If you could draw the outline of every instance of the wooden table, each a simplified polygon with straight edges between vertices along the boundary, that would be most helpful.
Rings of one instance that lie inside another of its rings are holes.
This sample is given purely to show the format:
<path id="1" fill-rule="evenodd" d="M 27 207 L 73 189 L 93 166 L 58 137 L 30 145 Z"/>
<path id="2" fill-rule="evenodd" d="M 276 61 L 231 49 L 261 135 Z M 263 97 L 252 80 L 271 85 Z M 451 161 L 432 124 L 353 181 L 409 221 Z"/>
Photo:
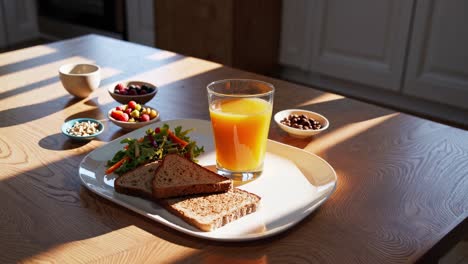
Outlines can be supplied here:
<path id="1" fill-rule="evenodd" d="M 24 261 L 87 262 L 173 262 L 180 263 L 191 262 L 216 263 L 221 262 L 274 263 L 413 262 L 425 255 L 437 256 L 432 252 L 466 220 L 468 212 L 468 135 L 466 131 L 306 87 L 230 68 L 217 64 L 160 50 L 93 35 L 0 54 L 0 202 L 0 263 Z M 221 243 L 194 238 L 172 230 L 93 194 L 81 185 L 77 171 L 79 163 L 87 153 L 124 134 L 120 129 L 105 119 L 107 111 L 118 104 L 106 93 L 108 87 L 122 80 L 139 79 L 155 83 L 160 87 L 160 93 L 148 104 L 160 110 L 162 120 L 185 118 L 209 119 L 205 87 L 209 82 L 226 78 L 255 78 L 273 83 L 276 87 L 274 112 L 288 108 L 301 108 L 320 112 L 329 118 L 332 124 L 326 132 L 311 139 L 293 139 L 271 123 L 269 138 L 304 149 L 325 158 L 335 169 L 338 175 L 338 186 L 331 198 L 316 211 L 288 231 L 268 239 L 245 243 Z M 63 88 L 58 78 L 58 66 L 69 62 L 94 62 L 102 66 L 103 74 L 101 87 L 86 99 L 74 99 Z M 62 121 L 76 117 L 93 117 L 104 121 L 106 129 L 98 138 L 88 143 L 74 143 L 60 133 Z M 463 230 L 456 235 L 466 235 Z"/>

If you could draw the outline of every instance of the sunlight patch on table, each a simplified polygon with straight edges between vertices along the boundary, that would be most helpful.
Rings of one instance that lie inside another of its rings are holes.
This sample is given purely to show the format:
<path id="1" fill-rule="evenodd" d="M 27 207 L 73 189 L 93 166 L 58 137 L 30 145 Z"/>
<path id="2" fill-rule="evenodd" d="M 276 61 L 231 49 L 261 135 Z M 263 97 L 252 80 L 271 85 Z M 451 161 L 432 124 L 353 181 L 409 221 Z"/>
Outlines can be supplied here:
<path id="1" fill-rule="evenodd" d="M 53 75 L 48 77 L 47 73 L 44 73 L 46 77 L 53 78 L 57 78 L 55 81 L 51 82 L 46 81 L 44 85 L 40 85 L 36 87 L 34 85 L 29 89 L 22 91 L 19 93 L 10 97 L 14 100 L 10 100 L 9 102 L 15 102 L 15 107 L 23 106 L 42 103 L 56 99 L 65 96 L 69 96 L 72 100 L 74 97 L 67 92 L 63 86 L 58 76 L 58 65 L 57 71 L 49 75 Z M 109 67 L 101 68 L 101 79 L 108 78 L 117 75 L 121 73 L 121 71 L 114 68 Z M 93 93 L 85 99 L 89 99 L 98 94 L 101 94 L 101 88 L 96 89 Z M 114 100 L 109 96 L 98 96 L 106 99 L 106 101 L 111 102 Z M 52 93 L 55 97 L 48 97 L 42 96 L 45 94 L 51 95 Z M 31 85 L 30 83 L 25 85 Z"/>
<path id="2" fill-rule="evenodd" d="M 83 57 L 78 56 L 74 56 L 66 59 L 55 61 L 37 66 L 18 71 L 13 72 L 0 76 L 0 82 L 4 85 L 2 90 L 5 91 L 14 89 L 29 85 L 46 80 L 50 78 L 57 77 L 59 76 L 59 67 L 64 64 L 73 63 L 94 63 L 94 61 L 88 59 Z"/>
<path id="3" fill-rule="evenodd" d="M 155 61 L 160 61 L 172 58 L 178 55 L 179 54 L 170 51 L 166 51 L 163 50 L 159 51 L 158 51 L 151 55 L 146 57 L 147 59 Z"/>
<path id="4" fill-rule="evenodd" d="M 105 144 L 106 143 L 95 139 L 86 144 L 80 146 L 75 142 L 70 140 L 65 136 L 61 134 L 61 127 L 63 119 L 45 117 L 29 121 L 30 129 L 25 129 L 19 125 L 17 129 L 4 129 L 0 135 L 0 164 L 2 167 L 0 174 L 0 181 L 32 174 L 38 171 L 49 171 L 49 168 L 43 164 L 59 164 L 66 159 L 80 159 L 82 155 L 88 153 Z M 73 149 L 72 153 L 64 155 L 65 150 Z M 50 126 L 55 130 L 52 133 L 48 130 Z M 26 140 L 10 140 L 14 138 L 28 139 Z"/>
<path id="5" fill-rule="evenodd" d="M 108 78 L 112 77 L 119 74 L 123 73 L 123 71 L 115 68 L 109 67 L 101 67 L 101 81 Z"/>
<path id="6" fill-rule="evenodd" d="M 39 87 L 28 89 L 29 90 L 24 90 L 16 94 L 9 96 L 10 100 L 6 101 L 5 105 L 0 106 L 0 110 L 29 106 L 46 102 L 62 96 L 66 93 L 65 89 L 62 87 L 59 80 L 57 80 L 48 84 L 37 86 Z M 47 98 L 44 94 L 57 94 L 53 97 Z M 63 89 L 64 92 L 59 92 L 57 93 L 56 89 Z"/>
<path id="7" fill-rule="evenodd" d="M 121 258 L 127 256 L 129 252 L 130 252 L 136 248 L 142 248 L 152 241 L 155 241 L 155 236 L 133 225 L 101 235 L 81 240 L 70 242 L 55 246 L 47 250 L 29 258 L 22 260 L 25 263 L 49 262 L 58 263 L 87 263 L 94 261 L 105 259 L 117 254 Z M 136 257 L 135 259 L 129 259 L 129 261 L 137 261 Z M 149 256 L 150 251 L 149 250 L 145 256 Z"/>
<path id="8" fill-rule="evenodd" d="M 319 153 L 323 151 L 331 148 L 364 132 L 398 115 L 398 113 L 391 114 L 375 118 L 347 125 L 340 128 L 335 129 L 332 131 L 326 131 L 326 134 L 320 137 L 320 139 L 312 141 L 304 148 L 308 151 L 315 153 Z"/>
<path id="9" fill-rule="evenodd" d="M 5 66 L 11 64 L 19 63 L 25 61 L 31 60 L 43 56 L 57 52 L 56 51 L 56 50 L 50 47 L 43 45 L 38 45 L 40 46 L 36 46 L 18 51 L 16 51 L 14 56 L 11 55 L 11 53 L 7 52 L 0 54 L 0 66 Z"/>
<path id="10" fill-rule="evenodd" d="M 222 68 L 222 65 L 217 63 L 206 61 L 191 57 L 187 57 L 182 59 L 162 66 L 151 70 L 140 73 L 127 79 L 142 80 L 153 83 L 157 86 L 160 87 L 164 85 L 192 77 L 201 74 L 205 73 L 218 68 Z"/>
<path id="11" fill-rule="evenodd" d="M 345 97 L 335 94 L 329 93 L 325 93 L 321 95 L 312 99 L 299 104 L 298 103 L 298 107 L 308 106 L 311 105 L 325 102 L 332 101 L 344 98 Z"/>

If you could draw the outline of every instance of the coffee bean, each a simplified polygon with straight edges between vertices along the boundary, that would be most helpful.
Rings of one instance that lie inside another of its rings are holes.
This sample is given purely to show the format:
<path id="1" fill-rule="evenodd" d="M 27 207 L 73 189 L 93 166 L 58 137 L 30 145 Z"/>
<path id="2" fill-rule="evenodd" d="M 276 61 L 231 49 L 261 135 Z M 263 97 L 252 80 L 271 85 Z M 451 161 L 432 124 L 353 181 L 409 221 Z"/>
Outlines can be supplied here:
<path id="1" fill-rule="evenodd" d="M 313 118 L 310 118 L 303 114 L 299 115 L 295 114 L 291 114 L 288 116 L 283 118 L 280 122 L 281 123 L 287 126 L 303 130 L 306 130 L 311 129 L 316 130 L 322 128 L 322 126 L 318 120 L 314 120 Z"/>

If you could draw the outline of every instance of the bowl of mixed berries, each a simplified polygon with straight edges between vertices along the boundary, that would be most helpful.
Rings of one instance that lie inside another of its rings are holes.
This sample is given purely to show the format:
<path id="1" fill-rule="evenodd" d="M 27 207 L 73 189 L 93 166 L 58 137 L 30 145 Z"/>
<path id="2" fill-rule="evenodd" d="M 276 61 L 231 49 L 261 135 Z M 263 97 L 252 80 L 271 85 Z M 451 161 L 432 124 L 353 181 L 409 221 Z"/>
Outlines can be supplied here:
<path id="1" fill-rule="evenodd" d="M 135 101 L 141 104 L 144 104 L 150 101 L 158 92 L 158 88 L 154 85 L 150 83 L 141 81 L 128 81 L 119 83 L 114 86 L 109 87 L 108 91 L 112 98 L 118 102 L 122 104 L 126 104 L 131 101 Z"/>
<path id="2" fill-rule="evenodd" d="M 159 112 L 155 109 L 151 107 L 138 103 L 132 100 L 126 104 L 121 105 L 111 109 L 108 113 L 108 117 L 112 123 L 120 127 L 124 130 L 133 130 L 153 123 L 158 121 L 159 117 Z"/>

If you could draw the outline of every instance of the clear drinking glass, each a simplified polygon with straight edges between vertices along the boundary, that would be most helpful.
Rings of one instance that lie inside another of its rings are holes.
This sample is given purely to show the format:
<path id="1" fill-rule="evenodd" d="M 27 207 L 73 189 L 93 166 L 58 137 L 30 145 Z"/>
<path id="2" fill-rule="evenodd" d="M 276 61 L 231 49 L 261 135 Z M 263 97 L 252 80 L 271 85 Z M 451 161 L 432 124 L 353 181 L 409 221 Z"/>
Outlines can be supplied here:
<path id="1" fill-rule="evenodd" d="M 227 79 L 210 83 L 207 87 L 208 95 L 209 108 L 216 152 L 216 165 L 219 174 L 226 176 L 236 181 L 250 181 L 260 176 L 262 172 L 273 105 L 274 85 L 261 81 L 245 79 Z"/>

